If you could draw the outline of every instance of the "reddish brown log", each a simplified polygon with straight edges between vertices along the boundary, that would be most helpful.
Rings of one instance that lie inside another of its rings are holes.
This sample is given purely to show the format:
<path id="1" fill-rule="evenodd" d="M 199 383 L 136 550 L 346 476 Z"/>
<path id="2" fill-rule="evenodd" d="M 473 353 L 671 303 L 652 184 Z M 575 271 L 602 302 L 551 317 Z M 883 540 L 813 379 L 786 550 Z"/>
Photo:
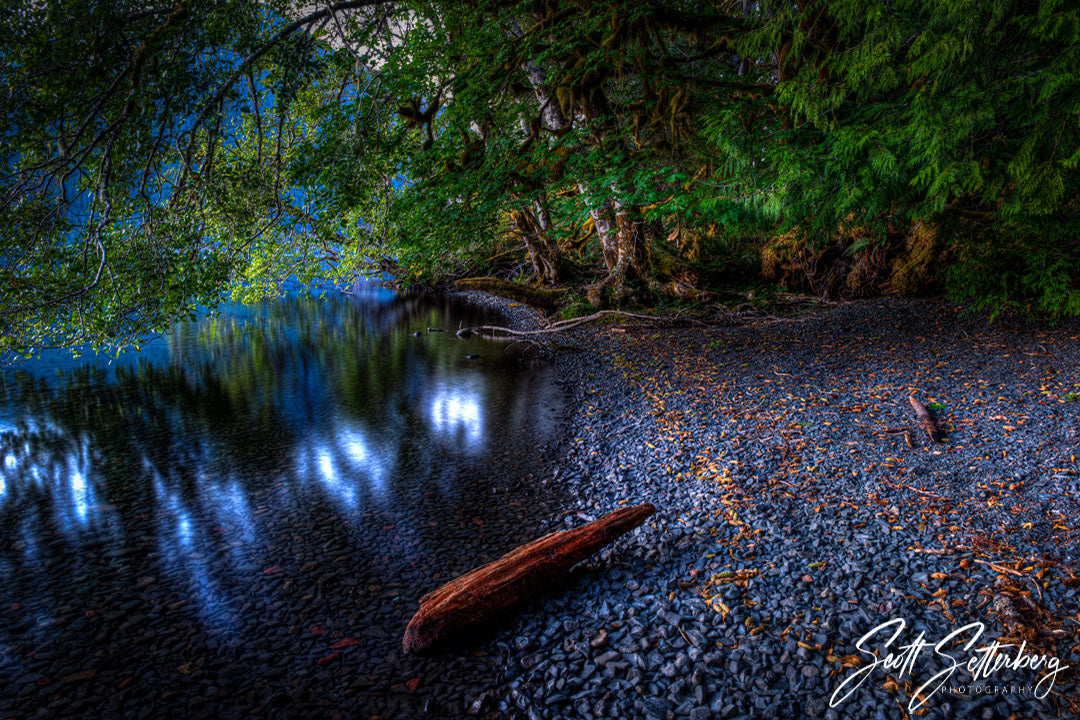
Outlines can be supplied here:
<path id="1" fill-rule="evenodd" d="M 580 527 L 549 534 L 511 551 L 497 560 L 466 573 L 421 598 L 420 607 L 407 626 L 403 640 L 404 653 L 420 653 L 430 650 L 468 630 L 477 628 L 505 614 L 517 605 L 542 593 L 567 575 L 572 566 L 641 524 L 656 511 L 654 505 L 646 503 L 633 507 L 620 509 Z"/>
<path id="2" fill-rule="evenodd" d="M 940 433 L 932 417 L 926 407 L 914 395 L 910 395 L 909 401 L 919 420 L 923 428 L 934 443 L 940 443 Z"/>

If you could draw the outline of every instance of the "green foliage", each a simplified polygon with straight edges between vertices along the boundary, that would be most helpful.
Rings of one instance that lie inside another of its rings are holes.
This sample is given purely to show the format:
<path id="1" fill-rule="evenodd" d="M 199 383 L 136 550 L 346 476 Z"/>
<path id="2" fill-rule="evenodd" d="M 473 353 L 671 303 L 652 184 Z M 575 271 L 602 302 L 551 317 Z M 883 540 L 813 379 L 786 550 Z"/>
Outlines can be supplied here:
<path id="1" fill-rule="evenodd" d="M 1066 216 L 1049 221 L 1043 218 L 1026 222 L 1005 222 L 955 244 L 956 261 L 947 269 L 949 293 L 957 299 L 972 299 L 974 307 L 987 311 L 993 317 L 1008 313 L 1029 315 L 1070 316 L 1080 315 L 1080 282 L 1076 275 L 1080 259 L 1080 217 Z"/>
<path id="2" fill-rule="evenodd" d="M 871 254 L 896 263 L 913 228 L 931 225 L 941 232 L 942 249 L 908 264 L 945 282 L 950 293 L 998 314 L 1018 310 L 1056 315 L 1079 314 L 1080 223 L 1080 10 L 1065 0 L 962 2 L 830 0 L 812 3 L 578 2 L 518 0 L 472 3 L 201 0 L 151 10 L 136 2 L 19 1 L 0 24 L 5 109 L 0 130 L 0 351 L 28 352 L 55 344 L 119 347 L 230 294 L 243 300 L 273 294 L 285 279 L 347 281 L 364 272 L 390 272 L 401 284 L 428 284 L 498 268 L 504 277 L 633 291 L 608 297 L 686 296 L 688 287 L 752 281 L 763 249 L 777 235 L 842 248 L 828 257 L 856 265 Z"/>
<path id="3" fill-rule="evenodd" d="M 569 302 L 561 309 L 560 313 L 561 319 L 571 319 L 588 315 L 595 311 L 590 304 L 583 299 L 577 299 Z"/>
<path id="4" fill-rule="evenodd" d="M 754 164 L 760 174 L 741 183 L 749 205 L 766 209 L 781 231 L 796 228 L 825 242 L 844 224 L 859 226 L 882 241 L 920 221 L 946 221 L 957 262 L 943 273 L 952 295 L 973 300 L 996 314 L 1022 306 L 1052 314 L 1076 314 L 1078 261 L 1076 207 L 1080 192 L 1076 155 L 1080 142 L 1080 9 L 1063 2 L 866 3 L 836 0 L 800 13 L 794 5 L 765 5 L 760 26 L 739 40 L 744 52 L 759 56 L 772 50 L 785 57 L 774 92 L 782 113 L 760 115 L 756 124 L 735 129 L 747 116 L 742 108 L 721 112 L 705 131 L 723 153 L 728 173 L 736 176 Z M 781 142 L 761 140 L 778 121 L 783 128 Z M 956 218 L 977 218 L 977 225 L 952 222 Z"/>

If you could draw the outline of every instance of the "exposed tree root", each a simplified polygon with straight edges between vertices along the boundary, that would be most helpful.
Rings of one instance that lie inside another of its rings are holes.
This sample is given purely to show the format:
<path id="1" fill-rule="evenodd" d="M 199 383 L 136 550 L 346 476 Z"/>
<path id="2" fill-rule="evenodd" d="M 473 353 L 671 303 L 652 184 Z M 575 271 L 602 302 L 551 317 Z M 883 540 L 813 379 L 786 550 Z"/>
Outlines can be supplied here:
<path id="1" fill-rule="evenodd" d="M 686 283 L 672 279 L 665 282 L 653 281 L 648 283 L 649 289 L 665 296 L 682 300 L 688 300 L 701 303 L 709 302 L 715 298 L 714 293 L 699 289 Z"/>

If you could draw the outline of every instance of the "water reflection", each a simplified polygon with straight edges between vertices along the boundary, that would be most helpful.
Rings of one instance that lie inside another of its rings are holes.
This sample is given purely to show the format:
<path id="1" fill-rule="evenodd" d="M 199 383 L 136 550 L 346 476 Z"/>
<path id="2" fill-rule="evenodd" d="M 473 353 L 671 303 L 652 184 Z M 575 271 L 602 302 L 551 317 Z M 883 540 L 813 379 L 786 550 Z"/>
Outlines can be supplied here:
<path id="1" fill-rule="evenodd" d="M 444 526 L 423 514 L 426 506 L 472 518 L 490 497 L 490 489 L 460 485 L 473 466 L 491 465 L 490 452 L 505 458 L 549 439 L 562 401 L 549 368 L 535 368 L 495 346 L 441 332 L 412 336 L 415 330 L 495 319 L 445 300 L 388 295 L 380 291 L 357 298 L 297 296 L 182 325 L 144 352 L 109 364 L 55 355 L 26 366 L 4 369 L 0 382 L 0 582 L 16 596 L 36 598 L 43 616 L 69 601 L 71 577 L 96 573 L 137 586 L 145 577 L 156 578 L 195 602 L 206 625 L 224 632 L 234 627 L 252 592 L 250 583 L 283 562 L 280 538 L 314 517 L 355 527 L 394 527 L 394 557 L 403 567 L 439 547 Z M 389 549 L 357 541 L 351 549 L 358 567 Z"/>
<path id="2" fill-rule="evenodd" d="M 228 629 L 232 620 L 232 609 L 227 598 L 213 576 L 213 571 L 208 556 L 214 541 L 205 535 L 206 526 L 196 524 L 192 512 L 176 492 L 167 489 L 159 477 L 154 482 L 154 494 L 157 501 L 159 553 L 164 568 L 174 576 L 185 581 L 187 593 L 198 601 L 199 610 L 204 620 L 217 629 Z M 211 498 L 210 509 L 220 511 L 219 506 Z M 209 492 L 213 499 L 214 488 Z M 235 569 L 235 565 L 230 563 L 230 569 Z"/>
<path id="3" fill-rule="evenodd" d="M 204 487 L 202 501 L 213 509 L 218 527 L 226 529 L 240 544 L 249 544 L 255 541 L 256 535 L 251 506 L 238 482 L 234 478 L 224 487 L 211 484 Z"/>
<path id="4" fill-rule="evenodd" d="M 428 417 L 433 433 L 442 440 L 451 442 L 466 450 L 477 450 L 481 447 L 484 434 L 481 387 L 482 381 L 481 377 L 470 376 L 454 384 L 442 381 L 437 386 L 430 401 Z"/>
<path id="5" fill-rule="evenodd" d="M 84 531 L 102 524 L 102 516 L 114 508 L 106 504 L 99 504 L 97 484 L 99 480 L 92 467 L 90 438 L 86 433 L 73 434 L 54 424 L 31 418 L 18 425 L 8 423 L 8 429 L 0 434 L 0 453 L 4 457 L 0 475 L 0 510 L 6 505 L 35 505 L 50 516 L 56 530 L 76 542 Z M 19 510 L 13 507 L 4 513 L 19 514 Z"/>

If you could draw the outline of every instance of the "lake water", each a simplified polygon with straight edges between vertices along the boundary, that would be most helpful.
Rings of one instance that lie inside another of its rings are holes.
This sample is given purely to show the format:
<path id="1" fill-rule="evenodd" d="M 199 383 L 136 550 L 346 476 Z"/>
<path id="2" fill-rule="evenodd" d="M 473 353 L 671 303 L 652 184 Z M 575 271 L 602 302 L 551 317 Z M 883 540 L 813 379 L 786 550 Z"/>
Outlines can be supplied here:
<path id="1" fill-rule="evenodd" d="M 264 713 L 386 712 L 393 689 L 417 674 L 439 675 L 441 666 L 398 656 L 400 634 L 420 594 L 544 531 L 559 503 L 535 472 L 556 437 L 564 400 L 552 367 L 529 360 L 523 347 L 455 337 L 454 328 L 498 319 L 487 312 L 445 297 L 407 297 L 371 288 L 361 295 L 293 296 L 183 324 L 142 350 L 112 361 L 56 354 L 0 371 L 0 709 L 19 708 L 24 716 L 60 714 L 215 717 Z M 452 701 L 454 678 L 431 677 L 426 704 Z M 493 682 L 497 666 L 453 668 L 475 686 Z"/>

